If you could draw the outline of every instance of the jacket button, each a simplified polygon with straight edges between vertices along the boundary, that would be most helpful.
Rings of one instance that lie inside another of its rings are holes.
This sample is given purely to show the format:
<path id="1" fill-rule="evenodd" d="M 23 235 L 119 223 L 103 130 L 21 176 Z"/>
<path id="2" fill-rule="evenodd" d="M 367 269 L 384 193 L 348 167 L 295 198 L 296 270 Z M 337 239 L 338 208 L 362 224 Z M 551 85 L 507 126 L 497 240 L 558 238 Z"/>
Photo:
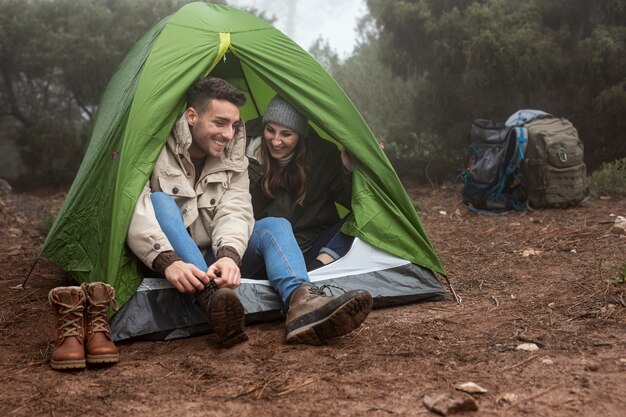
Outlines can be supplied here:
<path id="1" fill-rule="evenodd" d="M 182 214 L 186 214 L 188 210 L 187 209 L 183 209 Z"/>
<path id="2" fill-rule="evenodd" d="M 179 190 L 177 187 L 174 187 L 172 190 L 173 194 L 178 194 Z"/>
<path id="3" fill-rule="evenodd" d="M 158 243 L 155 243 L 153 246 L 154 250 L 159 250 L 161 247 L 162 246 Z"/>
<path id="4" fill-rule="evenodd" d="M 211 199 L 210 202 L 211 205 L 214 205 L 215 203 L 215 199 Z"/>

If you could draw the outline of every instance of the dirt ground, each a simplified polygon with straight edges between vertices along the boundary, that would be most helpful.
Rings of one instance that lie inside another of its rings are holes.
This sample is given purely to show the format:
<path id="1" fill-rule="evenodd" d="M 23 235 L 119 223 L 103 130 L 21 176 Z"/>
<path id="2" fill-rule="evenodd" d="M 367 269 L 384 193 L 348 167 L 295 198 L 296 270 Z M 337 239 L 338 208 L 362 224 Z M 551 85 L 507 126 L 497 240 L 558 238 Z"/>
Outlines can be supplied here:
<path id="1" fill-rule="evenodd" d="M 455 184 L 436 189 L 407 185 L 410 196 L 422 207 L 421 218 L 462 302 L 429 302 L 375 310 L 360 329 L 324 347 L 286 346 L 281 321 L 249 326 L 250 341 L 229 350 L 218 349 L 212 335 L 169 342 L 136 342 L 119 344 L 122 360 L 115 366 L 69 373 L 56 372 L 49 367 L 52 315 L 46 299 L 50 288 L 71 283 L 61 270 L 46 261 L 38 263 L 26 289 L 14 288 L 23 281 L 44 240 L 37 229 L 49 211 L 60 207 L 64 194 L 13 194 L 0 199 L 0 416 L 231 416 L 389 416 L 434 415 L 423 403 L 424 396 L 443 393 L 477 406 L 478 410 L 463 415 L 488 416 L 624 416 L 626 404 L 626 284 L 618 281 L 620 266 L 626 262 L 626 236 L 610 232 L 616 215 L 626 216 L 626 199 L 597 199 L 567 210 L 541 210 L 496 215 L 471 213 L 460 202 L 460 187 Z M 471 381 L 486 389 L 487 393 L 471 395 L 454 389 L 458 384 Z M 536 343 L 537 351 L 516 350 L 523 343 Z"/>

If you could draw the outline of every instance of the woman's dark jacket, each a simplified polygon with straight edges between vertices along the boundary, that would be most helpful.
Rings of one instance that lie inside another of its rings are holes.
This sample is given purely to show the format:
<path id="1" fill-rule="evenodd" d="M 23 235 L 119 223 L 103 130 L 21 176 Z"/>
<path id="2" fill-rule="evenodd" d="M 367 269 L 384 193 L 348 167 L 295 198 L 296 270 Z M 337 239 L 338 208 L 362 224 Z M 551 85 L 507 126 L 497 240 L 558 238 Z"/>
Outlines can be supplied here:
<path id="1" fill-rule="evenodd" d="M 297 241 L 302 251 L 306 251 L 321 234 L 338 223 L 340 219 L 335 202 L 349 209 L 351 205 L 351 199 L 352 175 L 345 170 L 342 164 L 339 150 L 334 144 L 319 137 L 315 132 L 311 131 L 308 137 L 304 139 L 307 153 L 306 157 L 308 186 L 306 195 L 302 206 L 297 205 L 291 193 L 282 188 L 274 200 L 269 198 L 262 191 L 263 169 L 256 157 L 261 152 L 247 152 L 249 159 L 250 190 L 255 219 L 261 219 L 267 217 L 283 217 L 290 221 Z M 256 138 L 263 133 L 254 122 L 246 125 L 249 138 Z M 247 150 L 251 150 L 250 144 L 256 139 L 250 139 Z M 266 146 L 263 142 L 259 146 Z M 294 158 L 291 163 L 296 163 Z"/>

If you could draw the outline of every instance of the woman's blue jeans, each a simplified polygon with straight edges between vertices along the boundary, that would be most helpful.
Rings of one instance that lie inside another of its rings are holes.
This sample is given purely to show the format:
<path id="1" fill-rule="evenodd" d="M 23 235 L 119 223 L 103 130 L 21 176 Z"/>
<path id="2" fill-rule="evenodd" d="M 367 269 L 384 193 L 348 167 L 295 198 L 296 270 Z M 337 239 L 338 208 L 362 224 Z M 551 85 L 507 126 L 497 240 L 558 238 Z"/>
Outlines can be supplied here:
<path id="1" fill-rule="evenodd" d="M 331 257 L 335 261 L 347 254 L 355 238 L 341 232 L 341 228 L 349 216 L 345 216 L 344 218 L 320 235 L 309 248 L 303 253 L 306 265 L 310 265 L 317 257 L 320 253 L 325 253 Z"/>
<path id="2" fill-rule="evenodd" d="M 279 294 L 285 308 L 288 308 L 290 294 L 303 283 L 310 282 L 306 269 L 304 258 L 297 243 L 290 223 L 284 218 L 267 217 L 256 222 L 245 253 L 243 257 L 240 270 L 243 277 L 252 278 L 266 271 L 268 279 L 271 285 Z M 215 257 L 210 249 L 204 257 L 185 228 L 180 210 L 171 196 L 162 192 L 151 193 L 151 199 L 157 220 L 177 255 L 185 262 L 190 263 L 204 271 L 208 271 L 208 265 L 215 262 Z"/>

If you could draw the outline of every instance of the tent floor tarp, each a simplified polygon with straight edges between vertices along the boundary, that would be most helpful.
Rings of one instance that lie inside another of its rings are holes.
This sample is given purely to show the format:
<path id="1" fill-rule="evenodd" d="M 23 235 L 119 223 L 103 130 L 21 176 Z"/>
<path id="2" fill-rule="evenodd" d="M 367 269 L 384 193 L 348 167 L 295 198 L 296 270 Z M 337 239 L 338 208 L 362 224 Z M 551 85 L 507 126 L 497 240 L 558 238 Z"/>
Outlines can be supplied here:
<path id="1" fill-rule="evenodd" d="M 330 265 L 311 272 L 310 279 L 318 285 L 329 285 L 340 287 L 346 291 L 359 288 L 369 291 L 374 299 L 374 307 L 383 307 L 427 300 L 446 300 L 445 291 L 435 274 L 428 269 L 416 265 L 378 249 L 356 238 L 347 255 Z M 180 293 L 163 278 L 145 278 L 135 294 L 111 319 L 112 335 L 115 341 L 130 339 L 171 340 L 206 333 L 210 330 L 203 313 L 193 302 L 191 295 Z M 245 308 L 247 323 L 276 319 L 281 316 L 281 304 L 278 295 L 266 280 L 242 279 L 242 285 L 236 290 Z M 330 286 L 329 291 L 340 291 Z"/>

